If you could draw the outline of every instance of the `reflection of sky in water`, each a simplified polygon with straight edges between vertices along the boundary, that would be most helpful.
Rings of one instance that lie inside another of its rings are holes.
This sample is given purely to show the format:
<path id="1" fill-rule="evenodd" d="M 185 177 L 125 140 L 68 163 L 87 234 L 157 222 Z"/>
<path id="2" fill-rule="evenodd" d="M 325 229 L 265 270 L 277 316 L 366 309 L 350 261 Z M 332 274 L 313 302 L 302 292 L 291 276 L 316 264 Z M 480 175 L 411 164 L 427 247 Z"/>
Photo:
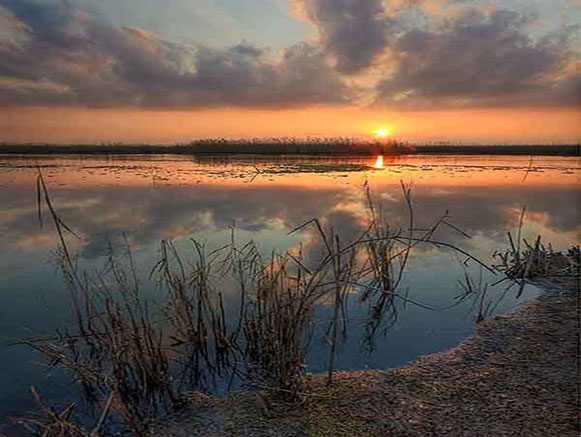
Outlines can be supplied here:
<path id="1" fill-rule="evenodd" d="M 68 298 L 55 267 L 48 262 L 56 240 L 51 227 L 40 228 L 36 215 L 35 179 L 37 162 L 41 165 L 56 207 L 66 222 L 83 237 L 70 243 L 80 252 L 83 265 L 89 268 L 101 266 L 100 258 L 110 242 L 119 242 L 126 233 L 145 276 L 156 261 L 158 240 L 170 237 L 184 248 L 190 236 L 207 241 L 209 247 L 216 247 L 229 239 L 229 226 L 236 226 L 238 241 L 256 240 L 265 251 L 287 249 L 302 240 L 308 247 L 313 235 L 308 231 L 288 237 L 288 231 L 316 216 L 339 231 L 346 240 L 354 238 L 363 228 L 365 196 L 362 186 L 367 179 L 374 197 L 383 205 L 394 224 L 406 224 L 399 181 L 413 182 L 413 196 L 418 227 L 426 227 L 448 210 L 455 224 L 473 236 L 470 240 L 453 231 L 440 231 L 435 237 L 458 245 L 489 263 L 491 253 L 505 245 L 506 232 L 516 227 L 523 204 L 527 208 L 524 236 L 531 239 L 540 234 L 559 249 L 579 240 L 578 161 L 570 158 L 535 158 L 531 166 L 528 157 L 434 157 L 386 158 L 384 170 L 372 169 L 375 160 L 345 159 L 327 161 L 243 158 L 238 161 L 161 156 L 105 159 L 90 158 L 4 158 L 0 160 L 1 211 L 0 216 L 0 271 L 3 278 L 0 288 L 0 353 L 3 357 L 0 375 L 0 415 L 13 414 L 29 406 L 28 386 L 35 385 L 50 399 L 63 391 L 57 374 L 48 380 L 28 349 L 4 346 L 9 339 L 44 334 L 69 323 Z M 361 346 L 362 327 L 355 322 L 340 350 L 338 364 L 339 369 L 392 367 L 401 365 L 420 355 L 456 345 L 474 329 L 470 301 L 444 311 L 432 311 L 400 303 L 398 324 L 377 339 L 375 353 L 367 354 Z M 406 284 L 412 298 L 432 307 L 447 307 L 461 291 L 457 282 L 464 273 L 452 252 L 426 247 L 413 258 Z M 324 370 L 328 352 L 322 340 L 317 340 L 310 357 L 312 372 Z M 518 305 L 511 293 L 495 310 L 500 313 Z M 351 295 L 350 315 L 357 318 L 364 310 Z M 327 319 L 329 309 L 319 309 L 320 319 Z M 522 299 L 533 297 L 537 291 L 531 287 Z M 491 299 L 502 291 L 500 287 L 490 290 Z"/>

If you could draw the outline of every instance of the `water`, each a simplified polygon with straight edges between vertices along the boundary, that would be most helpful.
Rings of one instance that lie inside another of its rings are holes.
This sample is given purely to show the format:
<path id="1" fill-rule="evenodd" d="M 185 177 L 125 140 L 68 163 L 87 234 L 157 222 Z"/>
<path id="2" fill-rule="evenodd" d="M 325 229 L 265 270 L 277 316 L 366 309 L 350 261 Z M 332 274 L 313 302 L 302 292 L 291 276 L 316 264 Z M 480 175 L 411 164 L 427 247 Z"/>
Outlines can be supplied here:
<path id="1" fill-rule="evenodd" d="M 579 161 L 575 158 L 483 157 L 412 157 L 356 159 L 209 158 L 201 159 L 180 156 L 82 157 L 0 157 L 0 274 L 0 419 L 6 430 L 8 418 L 34 408 L 28 388 L 33 384 L 48 401 L 74 397 L 74 391 L 62 374 L 48 374 L 38 355 L 27 348 L 7 345 L 14 339 L 47 335 L 71 324 L 68 296 L 56 267 L 50 263 L 57 240 L 52 226 L 39 227 L 36 204 L 36 176 L 40 165 L 58 213 L 82 238 L 71 238 L 69 244 L 79 253 L 82 266 L 89 269 L 101 266 L 109 245 L 128 239 L 144 279 L 157 259 L 160 239 L 171 239 L 186 251 L 189 237 L 205 241 L 214 248 L 229 240 L 232 226 L 239 241 L 254 239 L 266 253 L 275 248 L 281 252 L 302 242 L 307 250 L 318 251 L 309 228 L 288 236 L 289 231 L 314 217 L 335 228 L 346 239 L 355 238 L 365 226 L 366 183 L 375 199 L 384 206 L 394 224 L 405 226 L 407 218 L 402 202 L 401 181 L 412 185 L 417 228 L 426 227 L 448 210 L 452 222 L 472 237 L 468 238 L 450 228 L 438 231 L 437 240 L 454 244 L 490 264 L 493 251 L 507 247 L 506 232 L 517 227 L 522 209 L 526 205 L 524 237 L 532 240 L 538 235 L 558 249 L 579 241 Z M 354 321 L 339 350 L 337 369 L 385 368 L 403 365 L 420 355 L 439 351 L 457 344 L 473 332 L 475 314 L 470 301 L 449 308 L 461 290 L 458 280 L 463 278 L 462 256 L 450 250 L 426 245 L 412 258 L 404 283 L 414 301 L 440 309 L 435 311 L 400 302 L 398 320 L 392 328 L 375 339 L 375 349 L 371 354 L 362 347 L 363 323 Z M 322 340 L 316 340 L 309 358 L 309 371 L 324 371 L 329 352 Z M 537 295 L 540 291 L 529 286 L 519 300 L 511 293 L 496 306 L 495 313 L 507 312 Z M 365 314 L 365 309 L 352 298 L 349 310 L 354 319 Z M 491 288 L 489 298 L 495 300 L 505 288 Z M 328 318 L 329 308 L 322 307 L 317 311 L 321 320 Z M 473 263 L 467 267 L 477 276 L 478 270 Z M 492 275 L 484 274 L 485 281 L 494 282 Z"/>

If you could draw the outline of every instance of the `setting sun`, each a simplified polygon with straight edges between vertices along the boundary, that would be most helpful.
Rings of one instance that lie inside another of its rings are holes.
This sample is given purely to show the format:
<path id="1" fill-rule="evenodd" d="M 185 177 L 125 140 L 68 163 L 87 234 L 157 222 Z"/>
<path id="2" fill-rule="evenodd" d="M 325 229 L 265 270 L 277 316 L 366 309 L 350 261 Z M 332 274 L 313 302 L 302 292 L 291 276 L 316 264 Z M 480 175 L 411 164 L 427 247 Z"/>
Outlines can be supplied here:
<path id="1" fill-rule="evenodd" d="M 386 138 L 391 135 L 391 130 L 387 128 L 379 128 L 374 131 L 374 135 L 379 138 Z"/>

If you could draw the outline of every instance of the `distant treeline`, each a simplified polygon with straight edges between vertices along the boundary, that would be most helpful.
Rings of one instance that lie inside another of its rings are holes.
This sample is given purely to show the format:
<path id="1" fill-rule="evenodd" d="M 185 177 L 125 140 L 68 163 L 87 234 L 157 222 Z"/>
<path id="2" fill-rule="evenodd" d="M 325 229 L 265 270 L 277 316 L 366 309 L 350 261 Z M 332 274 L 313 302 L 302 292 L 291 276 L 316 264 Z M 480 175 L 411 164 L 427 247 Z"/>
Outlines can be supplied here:
<path id="1" fill-rule="evenodd" d="M 165 145 L 130 144 L 76 144 L 66 145 L 44 144 L 0 144 L 0 154 L 35 154 L 39 155 L 58 154 L 114 154 L 118 155 L 131 154 L 144 154 L 235 155 L 239 154 L 250 155 L 352 155 L 369 156 L 381 154 L 388 155 L 423 154 L 452 155 L 533 155 L 556 156 L 580 156 L 580 144 L 548 145 L 529 144 L 507 145 L 473 145 L 440 143 L 415 145 L 411 143 L 393 140 L 385 141 L 352 139 L 348 138 L 314 139 L 273 138 L 269 139 L 234 140 L 218 139 L 199 140 L 187 144 Z"/>

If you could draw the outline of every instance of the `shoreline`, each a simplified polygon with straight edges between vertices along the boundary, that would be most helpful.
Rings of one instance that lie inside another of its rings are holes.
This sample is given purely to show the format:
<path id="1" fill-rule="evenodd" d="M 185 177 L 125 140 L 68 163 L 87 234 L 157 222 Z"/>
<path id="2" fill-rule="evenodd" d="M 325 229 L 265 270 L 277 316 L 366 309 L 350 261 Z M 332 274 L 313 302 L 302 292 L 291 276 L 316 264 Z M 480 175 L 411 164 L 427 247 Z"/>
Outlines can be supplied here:
<path id="1" fill-rule="evenodd" d="M 201 147 L 194 145 L 73 145 L 29 144 L 0 144 L 0 155 L 158 155 L 162 154 L 185 155 L 213 155 L 217 156 L 256 155 L 287 156 L 300 155 L 313 157 L 352 156 L 374 156 L 378 154 L 376 146 L 367 146 L 354 150 L 335 148 L 331 145 L 319 150 L 310 149 L 308 145 L 270 148 L 268 144 L 236 145 L 232 151 L 227 151 L 230 146 L 226 143 L 214 148 L 205 145 Z M 423 145 L 390 152 L 383 154 L 396 156 L 415 155 L 489 155 L 512 156 L 547 156 L 576 157 L 581 156 L 581 145 L 536 145 L 435 145 L 431 146 Z"/>
<path id="2" fill-rule="evenodd" d="M 304 405 L 299 407 L 267 400 L 256 393 L 239 393 L 222 398 L 194 395 L 187 410 L 153 427 L 149 435 L 164 436 L 311 436 L 519 436 L 577 436 L 580 428 L 579 418 L 580 396 L 579 317 L 581 313 L 578 276 L 535 281 L 544 290 L 541 296 L 508 314 L 490 318 L 479 325 L 473 335 L 452 349 L 420 357 L 409 365 L 397 369 L 337 372 L 334 385 L 326 387 L 323 375 L 311 375 L 307 378 L 308 396 Z"/>

